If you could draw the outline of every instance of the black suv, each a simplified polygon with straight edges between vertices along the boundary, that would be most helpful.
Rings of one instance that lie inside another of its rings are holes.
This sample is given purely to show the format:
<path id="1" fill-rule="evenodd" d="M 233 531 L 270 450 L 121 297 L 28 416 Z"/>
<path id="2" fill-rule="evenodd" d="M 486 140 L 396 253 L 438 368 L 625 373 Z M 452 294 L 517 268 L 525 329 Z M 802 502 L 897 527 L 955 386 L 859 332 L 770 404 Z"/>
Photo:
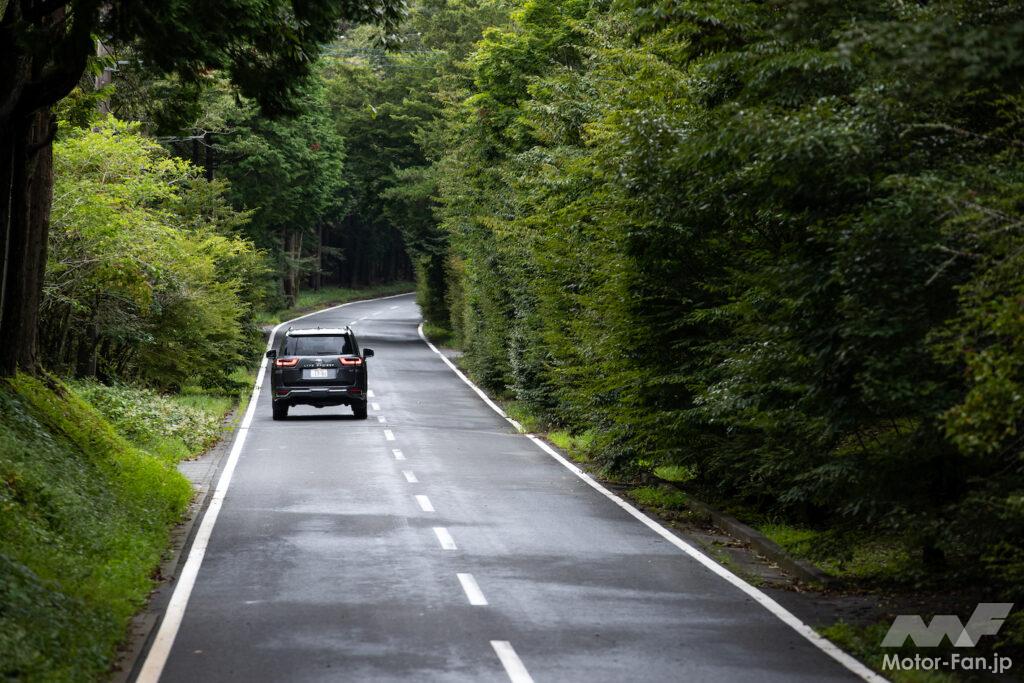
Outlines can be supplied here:
<path id="1" fill-rule="evenodd" d="M 271 378 L 273 417 L 277 421 L 286 417 L 290 406 L 302 404 L 321 408 L 326 406 L 351 405 L 356 419 L 367 418 L 367 377 L 366 360 L 375 354 L 371 348 L 361 349 L 351 329 L 347 327 L 336 329 L 288 329 L 277 349 L 268 350 L 266 354 L 272 364 Z"/>

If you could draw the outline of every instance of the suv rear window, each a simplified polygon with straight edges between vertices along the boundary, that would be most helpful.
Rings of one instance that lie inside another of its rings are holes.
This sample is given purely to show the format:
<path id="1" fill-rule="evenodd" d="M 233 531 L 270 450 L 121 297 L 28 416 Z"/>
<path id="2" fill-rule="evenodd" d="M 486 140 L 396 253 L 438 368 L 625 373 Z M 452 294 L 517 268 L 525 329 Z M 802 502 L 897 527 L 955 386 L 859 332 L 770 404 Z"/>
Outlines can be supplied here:
<path id="1" fill-rule="evenodd" d="M 347 335 L 318 335 L 316 336 L 299 336 L 287 338 L 283 355 L 290 356 L 346 355 L 354 353 L 353 346 L 350 339 Z"/>

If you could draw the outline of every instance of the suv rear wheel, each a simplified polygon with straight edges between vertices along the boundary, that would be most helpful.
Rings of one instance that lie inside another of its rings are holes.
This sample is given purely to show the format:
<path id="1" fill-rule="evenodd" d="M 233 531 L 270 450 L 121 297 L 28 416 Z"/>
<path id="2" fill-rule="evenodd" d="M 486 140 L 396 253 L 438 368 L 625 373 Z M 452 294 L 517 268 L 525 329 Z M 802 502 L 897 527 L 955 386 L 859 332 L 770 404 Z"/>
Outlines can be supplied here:
<path id="1" fill-rule="evenodd" d="M 352 405 L 353 413 L 356 419 L 367 419 L 367 403 L 364 399 L 364 401 L 357 401 Z"/>
<path id="2" fill-rule="evenodd" d="M 286 418 L 288 414 L 289 406 L 283 403 L 274 402 L 272 405 L 273 417 L 274 420 L 281 420 Z"/>

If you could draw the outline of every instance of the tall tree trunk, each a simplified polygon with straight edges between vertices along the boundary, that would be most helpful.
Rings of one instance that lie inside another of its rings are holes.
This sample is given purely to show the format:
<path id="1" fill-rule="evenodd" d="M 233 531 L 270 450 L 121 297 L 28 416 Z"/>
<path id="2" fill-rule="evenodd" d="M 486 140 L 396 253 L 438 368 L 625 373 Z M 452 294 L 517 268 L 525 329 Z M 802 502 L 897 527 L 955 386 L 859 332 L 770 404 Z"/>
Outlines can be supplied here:
<path id="1" fill-rule="evenodd" d="M 35 370 L 38 317 L 45 267 L 53 184 L 52 141 L 57 124 L 47 106 L 37 111 L 22 122 L 17 122 L 8 129 L 13 138 L 13 171 L 10 175 L 8 213 L 4 218 L 6 225 L 3 277 L 3 303 L 0 309 L 0 375 L 10 376 L 18 369 Z"/>
<path id="2" fill-rule="evenodd" d="M 319 223 L 317 228 L 316 262 L 317 266 L 313 274 L 313 281 L 312 286 L 314 291 L 320 291 L 322 287 L 323 259 L 323 244 L 324 228 L 323 223 Z"/>
<path id="3" fill-rule="evenodd" d="M 291 308 L 295 302 L 296 296 L 292 274 L 293 269 L 289 259 L 291 254 L 293 235 L 289 229 L 284 228 L 282 238 L 282 246 L 285 259 L 282 281 L 282 286 L 285 299 L 286 307 Z"/>

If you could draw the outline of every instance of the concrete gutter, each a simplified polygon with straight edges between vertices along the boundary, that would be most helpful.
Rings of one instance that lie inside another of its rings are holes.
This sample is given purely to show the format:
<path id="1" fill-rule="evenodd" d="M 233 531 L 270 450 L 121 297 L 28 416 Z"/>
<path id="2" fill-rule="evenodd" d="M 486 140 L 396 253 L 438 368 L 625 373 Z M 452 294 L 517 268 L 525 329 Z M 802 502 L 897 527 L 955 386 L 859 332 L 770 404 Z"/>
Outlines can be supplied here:
<path id="1" fill-rule="evenodd" d="M 835 585 L 835 580 L 819 568 L 807 561 L 793 557 L 780 546 L 753 528 L 703 502 L 693 497 L 692 493 L 677 483 L 658 479 L 659 481 L 681 491 L 686 494 L 686 504 L 695 512 L 706 517 L 716 526 L 731 536 L 747 544 L 758 553 L 777 565 L 784 571 L 802 581 L 819 585 L 823 587 L 829 587 Z"/>

